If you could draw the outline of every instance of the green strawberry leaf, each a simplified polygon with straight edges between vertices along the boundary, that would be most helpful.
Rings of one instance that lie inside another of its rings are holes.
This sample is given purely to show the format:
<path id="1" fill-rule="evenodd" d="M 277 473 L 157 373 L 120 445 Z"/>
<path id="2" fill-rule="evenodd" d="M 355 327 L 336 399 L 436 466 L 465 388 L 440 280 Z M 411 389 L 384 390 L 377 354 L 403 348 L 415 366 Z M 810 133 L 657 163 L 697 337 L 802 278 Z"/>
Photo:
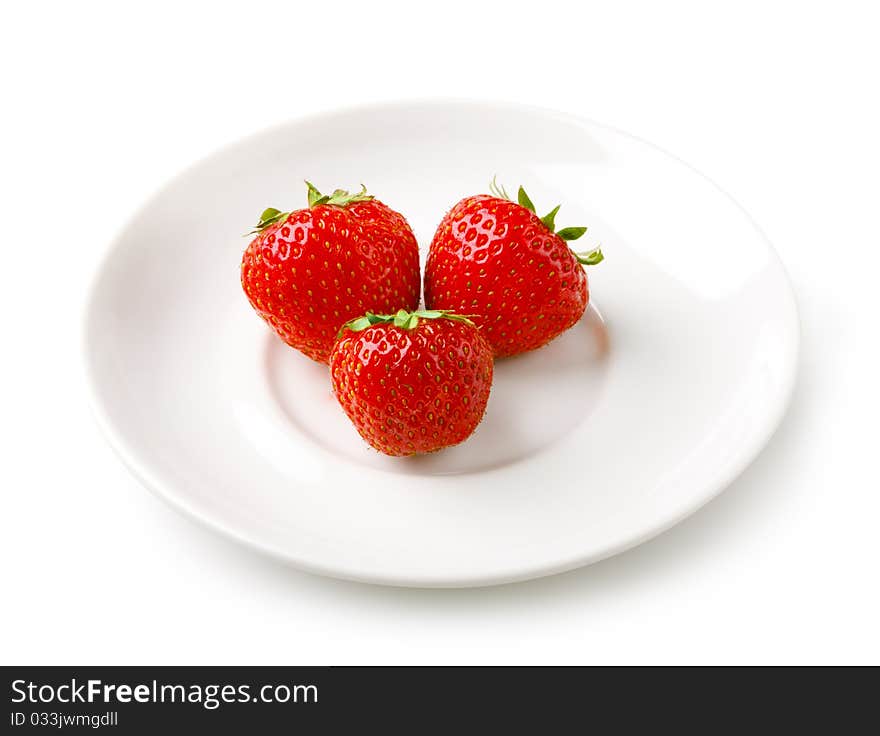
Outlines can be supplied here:
<path id="1" fill-rule="evenodd" d="M 282 212 L 275 208 L 267 208 L 261 213 L 260 218 L 254 229 L 245 234 L 250 235 L 256 234 L 273 224 L 285 218 L 289 213 Z"/>
<path id="2" fill-rule="evenodd" d="M 573 252 L 580 264 L 587 265 L 596 265 L 604 259 L 601 249 L 598 247 L 591 251 L 581 253 Z M 565 227 L 554 233 L 565 241 L 573 241 L 582 237 L 587 231 L 587 227 Z M 536 208 L 522 186 L 518 190 L 518 203 L 536 215 Z M 558 205 L 540 220 L 551 232 L 555 232 L 555 218 L 562 205 Z M 508 199 L 507 193 L 503 186 L 498 185 L 496 176 L 493 176 L 489 189 L 490 193 L 496 197 Z M 444 316 L 451 319 L 458 319 L 457 315 L 444 314 Z"/>
<path id="3" fill-rule="evenodd" d="M 305 182 L 308 188 L 308 203 L 310 208 L 327 201 L 330 198 L 322 195 L 312 183 L 307 180 Z"/>
<path id="4" fill-rule="evenodd" d="M 356 319 L 346 324 L 346 327 L 351 330 L 356 332 L 365 329 L 373 324 L 373 323 L 368 316 L 364 316 Z"/>
<path id="5" fill-rule="evenodd" d="M 554 209 L 541 219 L 542 222 L 552 233 L 555 229 L 555 217 L 559 210 L 562 205 L 557 205 Z"/>
<path id="6" fill-rule="evenodd" d="M 518 192 L 518 203 L 532 212 L 535 213 L 535 207 L 522 186 L 520 186 Z"/>
<path id="7" fill-rule="evenodd" d="M 560 230 L 556 233 L 558 236 L 567 241 L 577 240 L 585 234 L 588 229 L 585 227 L 568 227 Z"/>
<path id="8" fill-rule="evenodd" d="M 365 185 L 361 184 L 361 190 L 351 195 L 348 191 L 340 189 L 335 190 L 331 196 L 327 199 L 326 203 L 332 205 L 343 206 L 357 202 L 366 201 L 374 198 L 367 194 Z"/>
<path id="9" fill-rule="evenodd" d="M 587 252 L 579 253 L 575 252 L 574 254 L 578 261 L 583 265 L 596 265 L 605 259 L 600 247 L 596 247 L 594 250 Z"/>
<path id="10" fill-rule="evenodd" d="M 308 202 L 310 208 L 324 204 L 339 206 L 345 206 L 353 203 L 371 200 L 373 196 L 367 194 L 365 185 L 361 184 L 361 191 L 351 194 L 347 190 L 339 189 L 334 190 L 331 195 L 322 195 L 312 183 L 306 180 L 305 182 L 308 188 Z"/>
<path id="11" fill-rule="evenodd" d="M 422 319 L 434 320 L 439 319 L 447 319 L 467 324 L 475 328 L 474 323 L 466 316 L 440 310 L 419 310 L 411 312 L 402 309 L 393 315 L 379 315 L 367 312 L 364 316 L 356 318 L 345 323 L 340 329 L 337 335 L 337 340 L 347 330 L 358 332 L 378 324 L 391 324 L 399 329 L 410 330 L 416 329 Z"/>
<path id="12" fill-rule="evenodd" d="M 275 218 L 276 216 L 281 214 L 281 211 L 275 208 L 270 207 L 263 211 L 260 217 L 260 221 L 263 222 L 271 220 Z"/>
<path id="13" fill-rule="evenodd" d="M 394 326 L 402 328 L 407 324 L 410 317 L 410 313 L 405 310 L 401 309 L 395 314 L 393 318 L 393 322 Z"/>

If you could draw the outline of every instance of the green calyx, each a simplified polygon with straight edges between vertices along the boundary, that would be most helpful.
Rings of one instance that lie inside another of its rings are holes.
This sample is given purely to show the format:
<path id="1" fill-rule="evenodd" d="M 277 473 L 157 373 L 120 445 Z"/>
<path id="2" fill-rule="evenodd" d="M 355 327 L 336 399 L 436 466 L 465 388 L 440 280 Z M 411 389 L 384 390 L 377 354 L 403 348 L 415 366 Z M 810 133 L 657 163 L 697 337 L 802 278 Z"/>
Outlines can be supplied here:
<path id="1" fill-rule="evenodd" d="M 586 233 L 588 227 L 567 227 L 555 230 L 555 218 L 561 206 L 557 205 L 546 215 L 540 218 L 545 227 L 565 241 L 573 241 L 578 239 Z M 586 265 L 595 265 L 604 259 L 601 249 L 597 247 L 591 251 L 583 253 L 578 253 L 573 251 L 579 263 Z M 517 194 L 517 203 L 537 215 L 535 206 L 521 185 Z M 498 184 L 494 176 L 489 186 L 490 193 L 496 197 L 512 201 L 503 185 Z"/>
<path id="2" fill-rule="evenodd" d="M 341 336 L 345 330 L 358 332 L 377 324 L 392 324 L 396 327 L 406 330 L 414 330 L 422 319 L 434 320 L 439 319 L 448 319 L 474 326 L 473 322 L 465 316 L 442 310 L 418 310 L 411 312 L 401 309 L 394 315 L 379 315 L 368 312 L 363 316 L 349 321 L 343 325 L 337 336 Z"/>
<path id="3" fill-rule="evenodd" d="M 250 232 L 246 233 L 246 235 L 250 235 L 257 234 L 271 225 L 276 223 L 286 218 L 289 213 L 281 211 L 275 208 L 266 208 L 261 214 L 259 221 Z"/>
<path id="4" fill-rule="evenodd" d="M 310 181 L 304 181 L 308 189 L 308 204 L 310 208 L 325 204 L 343 207 L 353 203 L 371 200 L 374 196 L 366 194 L 366 188 L 362 183 L 360 191 L 352 194 L 345 190 L 337 189 L 330 195 L 322 195 Z M 290 214 L 271 207 L 266 209 L 261 213 L 259 221 L 247 235 L 257 234 L 271 225 L 283 220 Z"/>
<path id="5" fill-rule="evenodd" d="M 597 247 L 591 251 L 579 253 L 577 252 L 573 252 L 579 263 L 583 265 L 596 265 L 605 259 L 600 247 Z"/>
<path id="6" fill-rule="evenodd" d="M 341 189 L 337 189 L 330 195 L 322 195 L 309 181 L 305 181 L 308 188 L 308 202 L 310 208 L 324 204 L 339 206 L 344 206 L 358 202 L 367 201 L 373 199 L 372 195 L 367 195 L 365 185 L 361 184 L 361 190 L 353 194 Z"/>

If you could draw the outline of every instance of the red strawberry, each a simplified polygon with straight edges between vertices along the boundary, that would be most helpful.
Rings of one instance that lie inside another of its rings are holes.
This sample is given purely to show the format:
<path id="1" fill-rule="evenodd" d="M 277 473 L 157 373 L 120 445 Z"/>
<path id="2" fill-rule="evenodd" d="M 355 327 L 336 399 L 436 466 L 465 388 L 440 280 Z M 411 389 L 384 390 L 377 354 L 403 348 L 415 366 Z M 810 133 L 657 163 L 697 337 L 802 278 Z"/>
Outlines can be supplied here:
<path id="1" fill-rule="evenodd" d="M 523 189 L 519 188 L 518 203 L 512 202 L 503 188 L 499 188 L 492 182 L 493 195 L 478 195 L 464 198 L 450 210 L 439 225 L 431 244 L 425 272 L 425 299 L 428 309 L 445 310 L 468 315 L 480 329 L 498 357 L 514 355 L 541 347 L 575 324 L 583 315 L 589 300 L 587 278 L 581 264 L 594 265 L 604 258 L 598 248 L 588 253 L 579 254 L 572 251 L 566 241 L 578 239 L 586 232 L 586 227 L 570 227 L 554 232 L 554 221 L 559 205 L 543 218 L 536 216 L 534 206 Z"/>
<path id="2" fill-rule="evenodd" d="M 309 207 L 287 213 L 270 207 L 264 211 L 254 231 L 257 235 L 244 252 L 241 269 L 242 286 L 252 306 L 286 343 L 317 361 L 326 363 L 340 327 L 347 321 L 368 311 L 393 312 L 401 308 L 416 309 L 420 298 L 419 254 L 416 239 L 403 216 L 367 194 L 365 188 L 354 195 L 340 189 L 325 197 L 307 182 Z"/>
<path id="3" fill-rule="evenodd" d="M 400 456 L 432 452 L 461 442 L 470 436 L 482 419 L 489 396 L 493 372 L 491 348 L 467 318 L 440 311 L 400 311 L 395 315 L 367 315 L 346 324 L 330 358 L 331 375 L 336 398 L 363 438 L 376 449 L 388 455 Z"/>

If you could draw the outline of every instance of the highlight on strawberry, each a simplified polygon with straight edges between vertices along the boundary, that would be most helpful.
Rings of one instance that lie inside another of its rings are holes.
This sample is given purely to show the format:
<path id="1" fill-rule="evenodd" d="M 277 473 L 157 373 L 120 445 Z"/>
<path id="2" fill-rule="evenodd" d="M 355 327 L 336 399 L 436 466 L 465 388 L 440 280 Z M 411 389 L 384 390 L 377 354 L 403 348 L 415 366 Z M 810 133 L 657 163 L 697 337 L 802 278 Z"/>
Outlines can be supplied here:
<path id="1" fill-rule="evenodd" d="M 400 309 L 416 309 L 420 300 L 420 280 L 418 247 L 414 234 L 403 216 L 367 193 L 365 187 L 354 193 L 339 189 L 326 196 L 307 181 L 308 207 L 287 212 L 272 208 L 265 209 L 251 234 L 256 235 L 244 251 L 241 266 L 241 283 L 250 304 L 285 342 L 316 361 L 327 363 L 339 329 L 347 321 L 366 312 L 394 312 Z"/>
<path id="2" fill-rule="evenodd" d="M 468 314 L 492 347 L 496 357 L 511 356 L 542 347 L 578 322 L 589 304 L 588 280 L 583 265 L 594 266 L 604 259 L 599 247 L 587 252 L 575 252 L 568 244 L 586 234 L 587 227 L 567 227 L 556 230 L 555 219 L 560 209 L 559 204 L 541 218 L 521 185 L 515 202 L 493 178 L 489 193 L 464 198 L 452 207 L 440 223 L 431 242 L 424 278 L 425 302 L 428 308 Z"/>
<path id="3" fill-rule="evenodd" d="M 493 374 L 492 350 L 468 317 L 441 310 L 400 310 L 393 314 L 368 313 L 345 324 L 330 357 L 331 379 L 337 400 L 363 439 L 385 455 L 402 456 L 433 452 L 462 442 L 472 434 L 482 419 L 489 397 Z"/>

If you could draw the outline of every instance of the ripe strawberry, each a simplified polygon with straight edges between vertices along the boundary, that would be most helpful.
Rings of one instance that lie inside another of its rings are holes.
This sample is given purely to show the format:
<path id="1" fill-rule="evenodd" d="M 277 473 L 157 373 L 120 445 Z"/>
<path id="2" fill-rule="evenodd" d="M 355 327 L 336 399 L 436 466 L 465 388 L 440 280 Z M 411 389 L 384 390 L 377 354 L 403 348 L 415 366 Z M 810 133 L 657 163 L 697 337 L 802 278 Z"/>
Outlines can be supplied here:
<path id="1" fill-rule="evenodd" d="M 519 188 L 518 203 L 512 202 L 503 188 L 498 188 L 493 179 L 493 195 L 476 195 L 461 200 L 445 216 L 434 235 L 426 265 L 424 289 L 427 308 L 469 315 L 491 345 L 497 357 L 514 355 L 541 347 L 575 324 L 583 315 L 589 300 L 587 278 L 581 266 L 598 264 L 604 257 L 598 248 L 588 253 L 574 253 L 565 242 L 582 237 L 586 227 L 570 227 L 554 232 L 554 222 L 559 205 L 543 218 L 536 216 L 534 206 L 523 189 Z"/>
<path id="2" fill-rule="evenodd" d="M 403 216 L 367 194 L 365 188 L 354 195 L 340 189 L 325 197 L 308 182 L 308 208 L 285 213 L 271 207 L 264 211 L 253 233 L 257 234 L 244 252 L 241 268 L 241 282 L 251 305 L 285 342 L 315 360 L 326 363 L 340 327 L 347 321 L 368 311 L 393 312 L 401 308 L 415 309 L 419 305 L 420 285 L 418 245 L 412 231 Z"/>
<path id="3" fill-rule="evenodd" d="M 362 437 L 377 450 L 388 455 L 400 456 L 432 452 L 461 442 L 470 436 L 482 419 L 489 396 L 493 372 L 491 348 L 467 318 L 436 310 L 409 312 L 401 310 L 394 315 L 369 314 L 345 324 L 330 359 L 331 375 L 336 398 Z"/>

